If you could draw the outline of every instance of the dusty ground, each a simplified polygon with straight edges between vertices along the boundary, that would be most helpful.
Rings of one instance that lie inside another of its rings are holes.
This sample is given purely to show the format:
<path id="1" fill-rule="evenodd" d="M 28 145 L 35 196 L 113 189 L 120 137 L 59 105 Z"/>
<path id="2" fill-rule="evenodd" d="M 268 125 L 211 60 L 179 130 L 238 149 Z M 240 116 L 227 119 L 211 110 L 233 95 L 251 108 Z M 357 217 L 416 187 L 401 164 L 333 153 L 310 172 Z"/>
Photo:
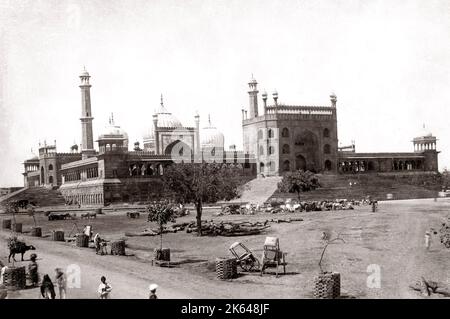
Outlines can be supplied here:
<path id="1" fill-rule="evenodd" d="M 74 247 L 74 243 L 56 243 L 47 238 L 38 239 L 23 235 L 26 243 L 36 245 L 41 273 L 48 273 L 53 277 L 55 267 L 66 267 L 70 264 L 77 264 L 81 269 L 81 288 L 69 289 L 69 298 L 95 298 L 100 276 L 105 275 L 113 287 L 113 298 L 147 298 L 147 286 L 153 282 L 159 284 L 158 295 L 163 298 L 312 298 L 313 278 L 319 271 L 317 264 L 324 244 L 320 237 L 322 232 L 327 230 L 335 234 L 340 233 L 345 242 L 330 245 L 326 251 L 323 263 L 324 269 L 341 272 L 342 296 L 349 298 L 421 298 L 419 294 L 408 288 L 419 276 L 450 283 L 450 251 L 440 244 L 437 237 L 433 238 L 432 249 L 427 252 L 424 247 L 424 232 L 431 227 L 439 228 L 442 219 L 450 216 L 450 200 L 440 198 L 437 202 L 425 199 L 416 200 L 380 202 L 378 213 L 372 213 L 367 205 L 351 211 L 295 213 L 288 216 L 264 214 L 249 216 L 229 216 L 215 217 L 213 208 L 204 212 L 204 220 L 242 220 L 249 219 L 253 221 L 293 216 L 304 218 L 303 222 L 273 224 L 264 234 L 244 237 L 198 237 L 184 232 L 164 235 L 164 246 L 171 248 L 172 258 L 178 265 L 173 268 L 162 268 L 151 265 L 152 249 L 159 246 L 159 237 L 131 237 L 127 239 L 127 252 L 131 256 L 97 256 L 92 249 Z M 287 274 L 277 278 L 270 274 L 260 277 L 258 273 L 242 274 L 236 279 L 229 281 L 220 281 L 215 278 L 214 267 L 214 258 L 229 255 L 228 248 L 234 241 L 241 241 L 254 252 L 257 257 L 261 256 L 265 236 L 276 236 L 280 238 L 281 247 L 287 254 Z M 108 239 L 123 238 L 126 231 L 139 231 L 150 226 L 144 213 L 138 220 L 127 219 L 124 212 L 113 212 L 99 217 L 95 220 L 56 221 L 50 222 L 43 216 L 38 216 L 38 224 L 43 227 L 44 234 L 53 229 L 64 229 L 67 236 L 71 231 L 75 221 L 80 229 L 86 224 L 92 224 L 95 232 L 99 232 Z M 368 265 L 379 265 L 381 272 L 381 288 L 367 288 Z M 10 293 L 10 298 L 38 298 L 37 288 Z M 33 225 L 32 217 L 21 216 L 16 219 L 24 224 L 24 231 Z M 0 243 L 0 257 L 3 262 L 7 256 L 6 241 L 2 239 Z M 177 222 L 194 220 L 192 215 L 178 219 Z M 0 237 L 5 238 L 10 234 L 2 230 Z M 27 261 L 15 263 L 27 265 Z"/>

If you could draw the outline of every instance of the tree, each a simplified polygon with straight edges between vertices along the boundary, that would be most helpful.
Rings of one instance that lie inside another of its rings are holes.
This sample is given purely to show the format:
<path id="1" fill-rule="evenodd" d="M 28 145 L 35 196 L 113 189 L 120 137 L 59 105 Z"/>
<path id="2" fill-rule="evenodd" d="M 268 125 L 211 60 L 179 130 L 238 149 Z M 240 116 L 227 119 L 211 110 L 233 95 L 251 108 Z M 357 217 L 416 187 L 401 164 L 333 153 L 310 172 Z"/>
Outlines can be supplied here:
<path id="1" fill-rule="evenodd" d="M 278 184 L 278 191 L 282 192 L 286 192 L 297 193 L 298 198 L 300 201 L 300 193 L 302 192 L 309 191 L 315 189 L 320 186 L 319 181 L 316 175 L 309 171 L 298 170 L 294 172 L 288 172 L 284 175 L 282 179 Z"/>
<path id="2" fill-rule="evenodd" d="M 159 225 L 160 239 L 160 248 L 162 251 L 163 243 L 163 234 L 164 226 L 169 222 L 175 222 L 175 211 L 172 206 L 172 205 L 167 202 L 155 202 L 147 207 L 148 217 L 148 222 L 155 222 Z"/>
<path id="3" fill-rule="evenodd" d="M 203 203 L 214 203 L 220 200 L 230 200 L 236 197 L 238 194 L 237 182 L 235 178 L 235 173 L 234 168 L 225 164 L 211 163 L 180 163 L 182 164 L 173 165 L 167 168 L 163 176 L 163 182 L 166 189 L 176 201 L 182 204 L 189 203 L 193 203 L 196 209 L 197 233 L 201 237 L 201 223 Z"/>
<path id="4" fill-rule="evenodd" d="M 325 273 L 323 270 L 322 266 L 322 262 L 325 252 L 329 245 L 337 241 L 341 241 L 341 242 L 345 243 L 345 240 L 340 237 L 341 234 L 340 233 L 333 239 L 329 238 L 332 236 L 328 233 L 323 232 L 325 233 L 325 236 L 323 236 L 323 240 L 325 241 L 325 245 L 322 251 L 320 259 L 318 264 L 320 269 L 321 273 Z"/>

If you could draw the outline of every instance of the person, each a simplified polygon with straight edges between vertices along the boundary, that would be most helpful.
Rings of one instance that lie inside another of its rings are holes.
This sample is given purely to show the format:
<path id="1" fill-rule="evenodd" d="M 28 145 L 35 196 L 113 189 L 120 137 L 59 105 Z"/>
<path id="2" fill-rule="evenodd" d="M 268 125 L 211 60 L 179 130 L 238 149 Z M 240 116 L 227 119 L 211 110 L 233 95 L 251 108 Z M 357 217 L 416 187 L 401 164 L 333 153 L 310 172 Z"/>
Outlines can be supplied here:
<path id="1" fill-rule="evenodd" d="M 112 290 L 112 289 L 111 285 L 106 282 L 106 277 L 104 276 L 101 277 L 101 282 L 98 288 L 98 291 L 100 299 L 108 299 L 110 298 L 110 294 Z"/>
<path id="2" fill-rule="evenodd" d="M 4 274 L 6 271 L 7 268 L 9 268 L 0 261 L 0 284 L 1 286 L 4 282 Z"/>
<path id="3" fill-rule="evenodd" d="M 60 299 L 66 299 L 67 280 L 65 274 L 60 267 L 55 269 L 56 275 L 56 281 L 59 292 L 59 295 Z"/>
<path id="4" fill-rule="evenodd" d="M 158 287 L 159 286 L 155 284 L 151 284 L 149 287 L 150 292 L 149 299 L 158 299 L 157 295 L 156 294 L 156 290 Z"/>
<path id="5" fill-rule="evenodd" d="M 96 251 L 96 254 L 99 254 L 99 251 L 102 256 L 104 253 L 104 249 L 105 244 L 101 238 L 99 234 L 100 233 L 96 233 L 96 234 L 93 239 Z"/>
<path id="6" fill-rule="evenodd" d="M 425 234 L 425 246 L 427 250 L 429 250 L 431 245 L 431 235 L 429 231 L 426 231 Z"/>
<path id="7" fill-rule="evenodd" d="M 44 275 L 41 285 L 41 289 L 40 287 L 42 297 L 46 299 L 55 299 L 56 295 L 55 293 L 54 286 L 48 274 Z"/>
<path id="8" fill-rule="evenodd" d="M 37 255 L 33 253 L 30 257 L 30 262 L 28 266 L 28 270 L 30 281 L 31 281 L 31 285 L 35 287 L 37 286 L 39 282 L 38 265 L 36 261 L 37 257 Z"/>

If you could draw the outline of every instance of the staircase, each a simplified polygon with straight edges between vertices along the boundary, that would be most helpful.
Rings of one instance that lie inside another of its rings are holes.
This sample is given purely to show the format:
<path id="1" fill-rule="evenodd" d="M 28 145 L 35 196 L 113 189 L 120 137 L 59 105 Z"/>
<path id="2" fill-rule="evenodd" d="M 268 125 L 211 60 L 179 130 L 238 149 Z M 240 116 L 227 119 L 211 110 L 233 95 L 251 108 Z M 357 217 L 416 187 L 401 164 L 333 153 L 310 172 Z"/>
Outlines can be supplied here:
<path id="1" fill-rule="evenodd" d="M 65 200 L 61 194 L 58 190 L 50 189 L 43 187 L 27 187 L 29 188 L 24 188 L 1 198 L 0 201 L 0 205 L 9 202 L 7 201 L 27 200 L 33 203 L 37 206 L 41 207 L 48 206 L 60 206 L 65 204 Z"/>
<path id="2" fill-rule="evenodd" d="M 230 202 L 246 202 L 254 204 L 263 204 L 269 198 L 273 195 L 277 188 L 277 184 L 281 181 L 281 177 L 277 176 L 272 176 L 270 177 L 260 178 L 256 178 L 252 180 L 245 184 L 242 188 L 242 192 L 240 198 L 235 199 Z"/>
<path id="3" fill-rule="evenodd" d="M 420 186 L 412 185 L 400 179 L 384 177 L 373 174 L 368 175 L 318 175 L 319 181 L 321 187 L 313 191 L 300 193 L 300 199 L 305 201 L 310 200 L 322 200 L 347 199 L 361 199 L 370 196 L 375 199 L 382 200 L 387 199 L 387 194 L 392 194 L 392 199 L 433 198 L 437 196 L 437 191 Z M 297 194 L 275 192 L 271 198 L 283 200 L 289 198 L 297 198 Z"/>

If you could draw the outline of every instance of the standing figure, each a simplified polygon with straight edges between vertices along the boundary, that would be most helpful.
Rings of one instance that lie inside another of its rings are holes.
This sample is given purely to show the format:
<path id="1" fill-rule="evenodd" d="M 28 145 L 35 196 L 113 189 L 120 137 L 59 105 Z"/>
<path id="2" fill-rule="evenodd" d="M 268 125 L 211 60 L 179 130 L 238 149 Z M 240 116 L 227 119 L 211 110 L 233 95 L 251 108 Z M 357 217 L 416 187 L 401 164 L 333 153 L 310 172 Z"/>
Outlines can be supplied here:
<path id="1" fill-rule="evenodd" d="M 429 231 L 426 231 L 425 234 L 425 246 L 427 250 L 429 250 L 431 245 L 431 235 Z"/>
<path id="2" fill-rule="evenodd" d="M 158 299 L 157 295 L 156 294 L 156 290 L 158 287 L 159 286 L 155 284 L 151 284 L 149 287 L 150 292 L 149 297 L 149 299 Z"/>
<path id="3" fill-rule="evenodd" d="M 112 290 L 112 287 L 106 281 L 106 277 L 104 276 L 101 277 L 101 282 L 98 288 L 99 298 L 102 299 L 110 299 L 110 294 Z"/>
<path id="4" fill-rule="evenodd" d="M 100 233 L 96 233 L 96 234 L 93 239 L 96 251 L 96 254 L 104 255 L 105 253 L 105 249 L 106 243 L 101 238 L 99 234 Z"/>
<path id="5" fill-rule="evenodd" d="M 38 265 L 36 261 L 37 257 L 37 255 L 33 253 L 32 255 L 31 253 L 30 260 L 31 260 L 28 266 L 28 270 L 30 281 L 31 281 L 31 285 L 35 287 L 37 286 L 39 282 Z"/>
<path id="6" fill-rule="evenodd" d="M 55 270 L 56 274 L 56 283 L 59 291 L 59 295 L 60 299 L 66 299 L 67 281 L 65 273 L 60 268 L 56 268 Z"/>
<path id="7" fill-rule="evenodd" d="M 41 289 L 40 287 L 42 297 L 46 299 L 55 299 L 56 295 L 55 293 L 54 286 L 48 274 L 44 275 L 41 285 Z"/>

